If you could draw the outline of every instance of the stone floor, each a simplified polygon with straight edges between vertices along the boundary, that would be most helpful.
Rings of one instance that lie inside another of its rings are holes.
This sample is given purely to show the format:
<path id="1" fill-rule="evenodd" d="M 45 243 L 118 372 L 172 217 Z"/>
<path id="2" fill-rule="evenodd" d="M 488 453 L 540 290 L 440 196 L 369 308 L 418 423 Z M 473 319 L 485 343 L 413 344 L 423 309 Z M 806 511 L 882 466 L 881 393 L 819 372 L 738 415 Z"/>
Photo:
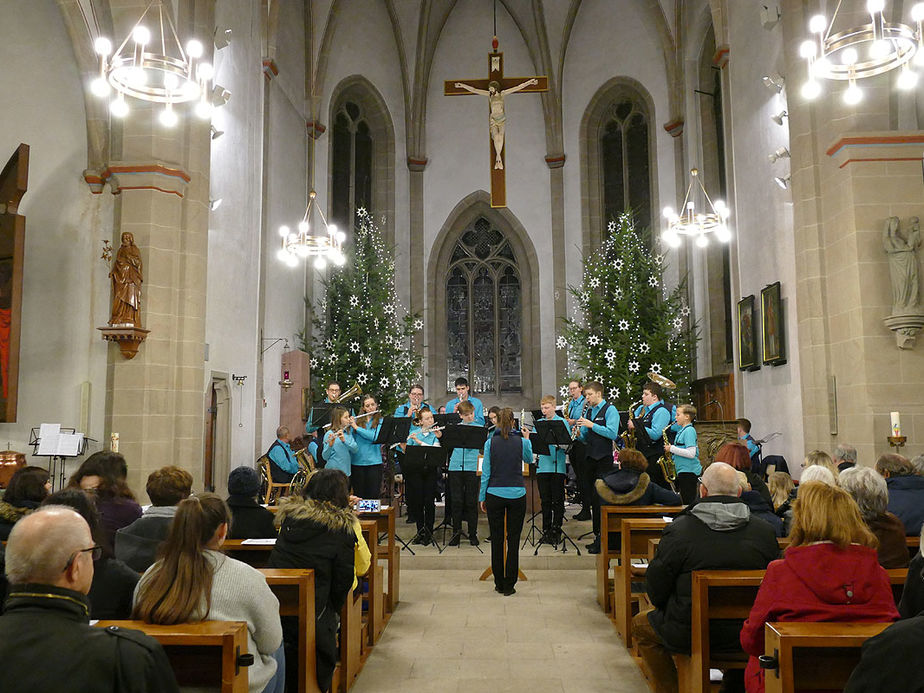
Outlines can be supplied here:
<path id="1" fill-rule="evenodd" d="M 637 667 L 621 643 L 612 624 L 596 603 L 592 557 L 583 552 L 586 541 L 580 543 L 582 555 L 553 553 L 551 547 L 541 546 L 539 559 L 532 559 L 534 548 L 528 545 L 521 552 L 521 566 L 529 580 L 517 583 L 517 593 L 507 598 L 494 592 L 492 580 L 479 581 L 482 570 L 489 565 L 489 544 L 483 540 L 484 557 L 466 543 L 439 556 L 433 547 L 425 547 L 415 556 L 402 552 L 401 601 L 378 644 L 374 648 L 354 686 L 353 693 L 476 692 L 581 693 L 607 692 L 646 693 L 649 689 Z M 581 528 L 588 523 L 574 523 L 575 539 Z M 409 526 L 399 526 L 399 534 L 408 534 Z M 487 526 L 481 526 L 482 539 L 487 536 Z"/>

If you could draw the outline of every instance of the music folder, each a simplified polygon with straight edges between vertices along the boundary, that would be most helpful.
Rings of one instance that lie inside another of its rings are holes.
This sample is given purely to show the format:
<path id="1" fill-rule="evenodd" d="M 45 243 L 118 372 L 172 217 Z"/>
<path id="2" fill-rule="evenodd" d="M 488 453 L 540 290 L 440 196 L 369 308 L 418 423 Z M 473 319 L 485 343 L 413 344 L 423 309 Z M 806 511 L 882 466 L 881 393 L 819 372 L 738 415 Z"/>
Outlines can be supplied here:
<path id="1" fill-rule="evenodd" d="M 461 424 L 452 424 L 446 426 L 442 433 L 441 446 L 448 448 L 477 449 L 482 449 L 487 438 L 487 428 L 482 426 Z"/>
<path id="2" fill-rule="evenodd" d="M 410 433 L 411 419 L 407 417 L 398 417 L 384 416 L 378 434 L 373 444 L 384 444 L 389 445 L 406 442 Z"/>
<path id="3" fill-rule="evenodd" d="M 458 413 L 454 412 L 452 413 L 438 414 L 434 414 L 434 418 L 435 426 L 440 427 L 451 425 L 461 424 L 461 417 Z"/>
<path id="4" fill-rule="evenodd" d="M 321 428 L 330 424 L 331 410 L 335 407 L 340 405 L 334 403 L 324 402 L 320 402 L 312 405 L 311 416 L 311 426 L 314 428 Z"/>
<path id="5" fill-rule="evenodd" d="M 570 432 L 565 421 L 558 419 L 548 419 L 543 418 L 535 420 L 536 433 L 539 440 L 539 444 L 533 442 L 533 450 L 538 454 L 542 454 L 546 455 L 550 454 L 550 446 L 566 447 L 571 445 L 572 441 Z M 538 450 L 542 445 L 545 449 L 545 452 Z"/>
<path id="6" fill-rule="evenodd" d="M 435 470 L 439 472 L 445 464 L 447 459 L 447 451 L 444 447 L 413 445 L 408 445 L 405 451 L 405 455 L 402 464 L 402 470 L 406 472 L 422 472 Z"/>

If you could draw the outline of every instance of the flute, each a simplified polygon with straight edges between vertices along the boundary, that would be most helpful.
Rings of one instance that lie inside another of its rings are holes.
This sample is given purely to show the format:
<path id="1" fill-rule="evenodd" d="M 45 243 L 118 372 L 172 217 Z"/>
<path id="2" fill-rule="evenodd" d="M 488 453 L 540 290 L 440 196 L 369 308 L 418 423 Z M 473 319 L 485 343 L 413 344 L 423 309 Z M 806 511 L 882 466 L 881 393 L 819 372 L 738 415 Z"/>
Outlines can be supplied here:
<path id="1" fill-rule="evenodd" d="M 374 410 L 376 411 L 361 414 L 351 418 L 355 419 L 354 420 L 370 416 L 379 413 L 379 410 Z M 331 427 L 333 423 L 328 423 L 323 426 L 322 429 L 326 429 Z"/>

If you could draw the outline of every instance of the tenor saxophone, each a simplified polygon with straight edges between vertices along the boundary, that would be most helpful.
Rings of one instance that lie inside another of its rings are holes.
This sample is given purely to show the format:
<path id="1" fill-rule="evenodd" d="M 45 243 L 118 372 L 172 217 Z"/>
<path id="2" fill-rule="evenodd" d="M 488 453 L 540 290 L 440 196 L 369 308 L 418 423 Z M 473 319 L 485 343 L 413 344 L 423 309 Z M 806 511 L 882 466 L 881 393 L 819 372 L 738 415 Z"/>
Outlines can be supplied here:
<path id="1" fill-rule="evenodd" d="M 622 437 L 625 449 L 626 448 L 636 449 L 637 432 L 635 428 L 627 428 L 621 437 Z M 628 413 L 630 418 L 632 417 L 636 407 L 642 402 L 639 401 L 629 406 Z"/>
<path id="2" fill-rule="evenodd" d="M 675 483 L 677 475 L 676 468 L 674 463 L 672 454 L 666 450 L 658 460 L 658 463 L 666 480 L 670 485 L 672 489 L 676 492 Z M 667 436 L 667 428 L 665 428 L 663 434 L 663 441 L 666 446 L 669 442 Z"/>

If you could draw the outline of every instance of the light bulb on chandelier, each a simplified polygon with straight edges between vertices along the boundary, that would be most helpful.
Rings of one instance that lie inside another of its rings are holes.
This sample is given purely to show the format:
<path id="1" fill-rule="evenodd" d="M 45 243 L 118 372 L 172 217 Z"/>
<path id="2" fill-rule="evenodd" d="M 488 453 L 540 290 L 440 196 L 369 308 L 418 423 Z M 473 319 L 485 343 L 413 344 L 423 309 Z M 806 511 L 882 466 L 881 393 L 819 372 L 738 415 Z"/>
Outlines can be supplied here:
<path id="1" fill-rule="evenodd" d="M 699 176 L 699 171 L 695 168 L 690 171 L 691 178 L 683 201 L 680 207 L 682 213 L 677 213 L 670 207 L 665 207 L 663 213 L 668 225 L 661 235 L 662 240 L 670 247 L 675 248 L 681 246 L 681 236 L 696 236 L 696 246 L 705 247 L 709 242 L 708 234 L 714 233 L 717 240 L 723 243 L 730 242 L 732 235 L 727 224 L 732 212 L 722 200 L 711 200 Z M 697 211 L 698 206 L 701 211 Z"/>

